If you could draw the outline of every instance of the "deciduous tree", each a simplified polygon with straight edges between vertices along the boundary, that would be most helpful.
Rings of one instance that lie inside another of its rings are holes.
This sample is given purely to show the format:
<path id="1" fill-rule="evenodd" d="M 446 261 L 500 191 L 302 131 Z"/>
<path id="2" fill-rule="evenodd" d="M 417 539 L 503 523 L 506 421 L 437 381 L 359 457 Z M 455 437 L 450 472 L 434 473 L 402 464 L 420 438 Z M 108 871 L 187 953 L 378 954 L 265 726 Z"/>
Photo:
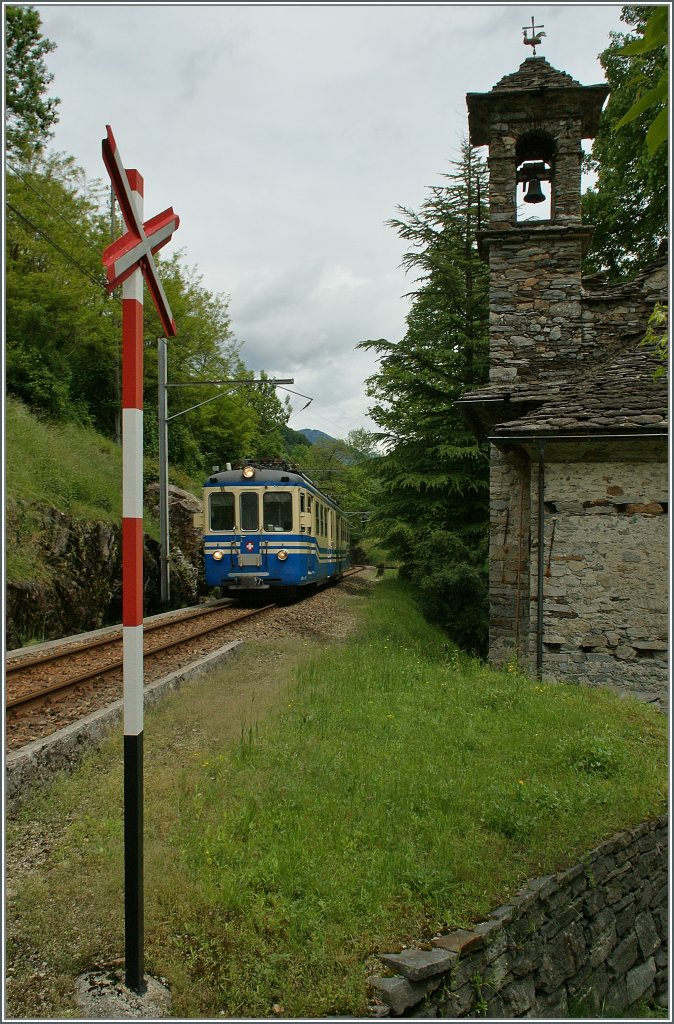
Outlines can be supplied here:
<path id="1" fill-rule="evenodd" d="M 592 246 L 584 265 L 585 272 L 603 271 L 611 281 L 636 273 L 654 259 L 668 234 L 668 155 L 666 145 L 655 145 L 667 120 L 666 88 L 662 91 L 668 75 L 667 8 L 624 7 L 620 18 L 635 31 L 629 34 L 610 33 L 611 43 L 599 56 L 611 93 L 586 168 L 597 173 L 597 183 L 583 196 L 583 219 L 595 227 Z"/>
<path id="2" fill-rule="evenodd" d="M 5 9 L 5 67 L 6 145 L 8 154 L 14 159 L 28 159 L 43 150 L 51 134 L 51 127 L 57 120 L 58 98 L 47 96 L 47 90 L 54 77 L 47 68 L 44 58 L 56 45 L 41 33 L 42 22 L 38 11 L 30 6 L 8 5 Z"/>

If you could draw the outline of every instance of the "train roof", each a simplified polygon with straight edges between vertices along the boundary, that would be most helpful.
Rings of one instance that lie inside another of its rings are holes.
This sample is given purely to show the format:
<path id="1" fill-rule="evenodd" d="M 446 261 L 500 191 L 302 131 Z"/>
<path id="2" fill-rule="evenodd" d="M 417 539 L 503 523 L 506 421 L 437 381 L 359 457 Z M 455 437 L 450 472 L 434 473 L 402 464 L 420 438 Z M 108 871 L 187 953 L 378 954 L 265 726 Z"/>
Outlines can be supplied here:
<path id="1" fill-rule="evenodd" d="M 229 485 L 264 483 L 292 483 L 297 484 L 304 483 L 315 487 L 310 480 L 301 473 L 265 468 L 256 468 L 254 477 L 249 480 L 244 477 L 240 468 L 211 474 L 206 481 L 206 485 L 211 484 L 221 485 L 231 484 Z"/>
<path id="2" fill-rule="evenodd" d="M 296 467 L 283 464 L 282 468 L 278 468 L 251 463 L 256 472 L 252 479 L 246 479 L 243 475 L 243 466 L 229 470 L 212 473 L 205 482 L 204 486 L 247 486 L 277 484 L 302 485 L 308 487 L 311 491 L 320 496 L 341 514 L 341 510 L 334 499 L 318 488 L 309 477 Z"/>

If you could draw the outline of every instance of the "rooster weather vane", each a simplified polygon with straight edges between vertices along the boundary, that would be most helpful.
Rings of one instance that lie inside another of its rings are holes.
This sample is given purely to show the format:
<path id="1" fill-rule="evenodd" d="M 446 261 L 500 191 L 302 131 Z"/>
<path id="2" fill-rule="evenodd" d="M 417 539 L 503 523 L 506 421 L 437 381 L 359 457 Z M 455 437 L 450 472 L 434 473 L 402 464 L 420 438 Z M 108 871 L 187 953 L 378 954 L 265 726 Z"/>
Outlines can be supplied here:
<path id="1" fill-rule="evenodd" d="M 536 56 L 536 46 L 541 45 L 542 38 L 547 34 L 541 30 L 545 27 L 542 25 L 536 26 L 534 23 L 534 18 L 532 15 L 531 22 L 531 26 L 526 26 L 522 28 L 524 35 L 523 41 L 524 45 L 530 45 L 533 49 L 533 56 Z M 531 38 L 526 34 L 531 31 Z"/>

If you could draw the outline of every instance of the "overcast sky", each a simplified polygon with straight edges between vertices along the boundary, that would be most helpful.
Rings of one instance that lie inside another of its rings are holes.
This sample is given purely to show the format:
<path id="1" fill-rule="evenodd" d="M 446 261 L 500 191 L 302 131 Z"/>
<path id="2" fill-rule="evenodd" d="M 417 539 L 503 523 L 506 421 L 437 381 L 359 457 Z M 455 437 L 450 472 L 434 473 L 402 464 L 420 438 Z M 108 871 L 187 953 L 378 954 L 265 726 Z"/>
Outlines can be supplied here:
<path id="1" fill-rule="evenodd" d="M 100 152 L 106 124 L 111 124 L 125 166 L 138 169 L 145 179 L 145 219 L 173 205 L 181 226 L 164 253 L 183 248 L 187 264 L 198 268 L 207 289 L 229 295 L 232 326 L 248 369 L 296 379 L 293 389 L 313 398 L 311 406 L 294 396 L 290 427 L 315 427 L 340 438 L 356 427 L 372 428 L 362 382 L 377 368 L 372 354 L 354 351 L 360 340 L 383 337 L 396 342 L 404 335 L 411 281 L 400 268 L 404 245 L 387 223 L 401 205 L 418 210 L 429 186 L 440 183 L 467 132 L 465 93 L 488 91 L 503 75 L 515 71 L 532 50 L 522 44 L 522 28 L 534 17 L 547 33 L 538 54 L 587 85 L 604 80 L 597 56 L 608 43 L 609 31 L 623 29 L 617 4 L 424 4 L 291 5 L 37 4 L 45 33 L 58 47 L 46 60 L 55 77 L 50 92 L 62 99 L 52 148 L 72 155 L 90 178 L 106 178 Z"/>

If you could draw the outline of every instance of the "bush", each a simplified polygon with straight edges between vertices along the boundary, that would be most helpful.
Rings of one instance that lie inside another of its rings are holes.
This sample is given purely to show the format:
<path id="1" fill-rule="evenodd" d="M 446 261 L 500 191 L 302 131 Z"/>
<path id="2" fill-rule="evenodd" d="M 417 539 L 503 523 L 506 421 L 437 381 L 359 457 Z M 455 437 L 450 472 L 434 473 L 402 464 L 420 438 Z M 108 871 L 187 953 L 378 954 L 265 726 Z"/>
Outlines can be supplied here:
<path id="1" fill-rule="evenodd" d="M 406 565 L 404 575 L 418 586 L 423 613 L 429 621 L 441 627 L 457 645 L 469 652 L 482 657 L 487 655 L 488 641 L 488 567 L 486 553 L 481 546 L 470 548 L 456 535 L 437 530 L 419 538 L 410 563 Z"/>

